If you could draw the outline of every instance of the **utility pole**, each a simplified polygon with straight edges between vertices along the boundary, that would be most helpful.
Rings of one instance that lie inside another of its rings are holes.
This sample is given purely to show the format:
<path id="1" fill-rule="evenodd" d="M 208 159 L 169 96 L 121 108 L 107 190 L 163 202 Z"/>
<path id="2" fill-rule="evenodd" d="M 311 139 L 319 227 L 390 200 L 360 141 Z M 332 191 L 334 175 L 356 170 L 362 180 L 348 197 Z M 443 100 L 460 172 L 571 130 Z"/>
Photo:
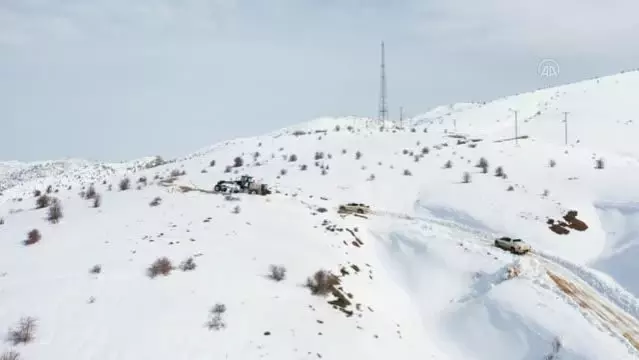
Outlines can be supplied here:
<path id="1" fill-rule="evenodd" d="M 567 147 L 568 143 L 568 116 L 569 112 L 563 112 L 564 116 L 565 132 L 565 144 Z"/>
<path id="2" fill-rule="evenodd" d="M 382 124 L 379 124 L 383 126 L 384 122 L 388 120 L 387 97 L 386 77 L 385 68 L 385 54 L 384 43 L 382 40 L 381 45 L 381 62 L 380 85 L 380 94 L 378 114 L 378 121 Z"/>
<path id="3" fill-rule="evenodd" d="M 509 109 L 514 112 L 515 116 L 514 115 L 515 127 L 515 144 L 518 145 L 518 112 L 517 110 Z"/>

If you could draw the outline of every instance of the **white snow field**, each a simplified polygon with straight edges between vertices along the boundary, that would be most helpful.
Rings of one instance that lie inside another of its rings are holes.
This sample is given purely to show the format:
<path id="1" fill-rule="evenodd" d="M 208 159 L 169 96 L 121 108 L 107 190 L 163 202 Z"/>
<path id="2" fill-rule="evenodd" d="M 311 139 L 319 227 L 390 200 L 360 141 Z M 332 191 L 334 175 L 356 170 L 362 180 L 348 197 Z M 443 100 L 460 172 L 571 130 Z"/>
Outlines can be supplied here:
<path id="1" fill-rule="evenodd" d="M 15 352 L 21 360 L 60 359 L 105 360 L 173 359 L 306 359 L 569 360 L 586 359 L 619 360 L 639 358 L 639 281 L 636 257 L 639 253 L 639 150 L 636 139 L 639 134 L 639 73 L 631 72 L 505 98 L 483 104 L 462 104 L 440 107 L 413 119 L 403 128 L 379 125 L 362 118 L 322 118 L 261 136 L 227 141 L 165 163 L 152 157 L 115 165 L 72 159 L 27 165 L 15 162 L 0 164 L 0 355 Z M 275 192 L 266 196 L 239 194 L 230 197 L 210 192 L 217 181 L 234 179 L 246 173 L 268 184 Z M 339 281 L 326 296 L 313 295 L 304 283 L 320 268 L 339 276 Z M 495 248 L 492 242 L 501 235 L 520 238 L 531 244 L 533 252 L 520 256 Z M 49 196 L 59 199 L 63 216 L 56 224 L 46 220 L 52 206 L 36 209 L 35 189 L 44 193 L 51 185 Z M 570 232 L 562 236 L 549 229 L 548 219 L 560 220 L 572 209 L 588 228 L 562 226 Z M 337 214 L 338 205 L 350 202 L 369 204 L 373 213 L 363 217 Z M 175 268 L 165 276 L 149 277 L 146 269 L 160 257 L 168 257 Z M 27 316 L 36 320 L 30 339 L 11 334 Z M 100 207 L 79 195 L 93 184 L 101 199 Z M 280 265 L 288 270 L 282 282 L 269 278 L 269 266 Z M 214 328 L 209 326 L 215 304 L 226 305 Z M 514 137 L 514 109 L 518 111 L 520 140 L 500 141 Z M 568 146 L 564 145 L 563 111 L 569 111 Z M 33 228 L 39 231 L 42 239 L 28 246 L 24 243 Z M 179 264 L 192 257 L 196 269 L 182 271 Z M 482 157 L 488 161 L 487 174 L 475 166 Z M 119 182 L 129 177 L 132 188 L 120 191 Z M 233 167 L 235 157 L 242 157 L 243 165 Z M 505 177 L 495 175 L 498 166 L 502 166 Z"/>

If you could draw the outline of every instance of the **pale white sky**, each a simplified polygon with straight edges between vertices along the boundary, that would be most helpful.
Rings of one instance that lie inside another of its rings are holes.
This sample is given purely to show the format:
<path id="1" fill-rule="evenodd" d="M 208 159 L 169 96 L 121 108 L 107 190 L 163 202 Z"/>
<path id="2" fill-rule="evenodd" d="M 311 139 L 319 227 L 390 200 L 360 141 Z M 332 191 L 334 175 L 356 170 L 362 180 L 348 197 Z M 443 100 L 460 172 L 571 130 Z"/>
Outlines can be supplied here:
<path id="1" fill-rule="evenodd" d="M 24 161 L 73 157 L 115 161 L 156 154 L 168 157 L 180 155 L 228 138 L 255 135 L 323 115 L 376 116 L 379 86 L 379 41 L 386 41 L 390 114 L 397 117 L 399 105 L 410 115 L 422 113 L 434 106 L 456 102 L 481 101 L 561 83 L 566 83 L 639 67 L 639 2 L 635 0 L 537 0 L 533 2 L 505 0 L 296 0 L 0 0 L 0 160 Z M 537 73 L 538 62 L 545 58 L 555 59 L 562 67 L 558 79 L 541 78 Z"/>

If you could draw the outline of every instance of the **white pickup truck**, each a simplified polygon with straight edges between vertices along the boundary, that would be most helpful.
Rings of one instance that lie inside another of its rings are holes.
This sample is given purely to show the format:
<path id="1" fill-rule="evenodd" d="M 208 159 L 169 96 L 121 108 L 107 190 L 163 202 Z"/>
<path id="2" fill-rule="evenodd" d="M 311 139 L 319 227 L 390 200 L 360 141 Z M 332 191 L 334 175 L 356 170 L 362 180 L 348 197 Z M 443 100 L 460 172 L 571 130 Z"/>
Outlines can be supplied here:
<path id="1" fill-rule="evenodd" d="M 524 242 L 520 239 L 512 239 L 508 237 L 501 237 L 503 238 L 496 239 L 494 243 L 496 247 L 500 248 L 507 251 L 513 252 L 513 253 L 522 255 L 528 253 L 531 249 L 530 245 Z"/>

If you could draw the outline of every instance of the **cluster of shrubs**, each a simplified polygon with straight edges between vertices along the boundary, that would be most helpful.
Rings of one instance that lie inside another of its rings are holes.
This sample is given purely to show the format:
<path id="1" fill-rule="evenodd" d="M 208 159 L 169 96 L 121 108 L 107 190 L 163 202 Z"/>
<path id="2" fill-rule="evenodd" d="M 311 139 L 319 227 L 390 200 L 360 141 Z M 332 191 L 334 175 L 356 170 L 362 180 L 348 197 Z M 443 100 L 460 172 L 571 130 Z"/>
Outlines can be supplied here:
<path id="1" fill-rule="evenodd" d="M 147 269 L 147 274 L 150 278 L 154 278 L 158 276 L 168 276 L 175 268 L 171 260 L 166 257 L 162 257 L 155 260 Z M 178 266 L 181 271 L 190 271 L 195 270 L 196 266 L 197 266 L 193 258 L 191 256 L 185 260 Z"/>

